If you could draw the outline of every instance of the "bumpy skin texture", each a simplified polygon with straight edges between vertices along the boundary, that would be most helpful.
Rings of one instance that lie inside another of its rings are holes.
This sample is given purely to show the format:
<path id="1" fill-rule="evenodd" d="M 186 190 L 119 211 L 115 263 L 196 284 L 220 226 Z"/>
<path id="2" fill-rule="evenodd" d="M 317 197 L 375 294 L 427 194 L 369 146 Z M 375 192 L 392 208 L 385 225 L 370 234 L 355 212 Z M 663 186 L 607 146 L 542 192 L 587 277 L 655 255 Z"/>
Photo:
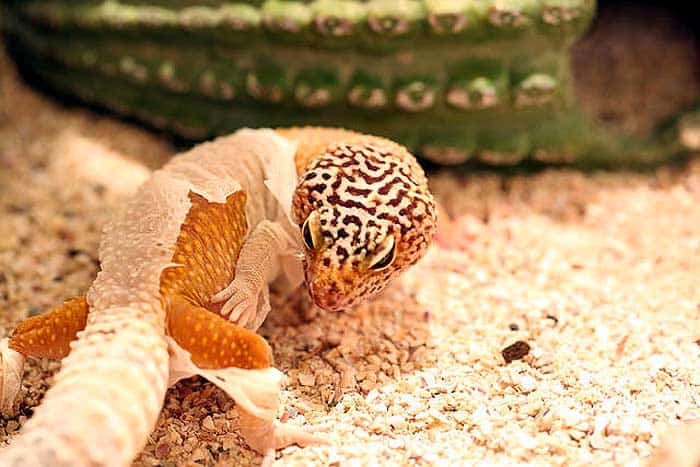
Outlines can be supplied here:
<path id="1" fill-rule="evenodd" d="M 352 279 L 351 266 L 358 277 L 366 273 L 361 264 L 379 237 L 393 234 L 397 241 L 389 272 L 373 278 L 373 289 L 385 287 L 390 278 L 422 256 L 434 229 L 434 207 L 421 169 L 403 148 L 380 139 L 339 130 L 293 129 L 275 133 L 270 130 L 244 130 L 180 155 L 158 171 L 129 199 L 106 227 L 100 247 L 101 270 L 86 298 L 79 298 L 19 326 L 10 339 L 0 342 L 0 404 L 5 411 L 18 392 L 24 356 L 66 356 L 54 384 L 12 445 L 0 453 L 0 465 L 127 465 L 138 453 L 154 425 L 168 384 L 198 373 L 224 389 L 238 403 L 241 433 L 251 447 L 265 455 L 264 463 L 272 462 L 275 450 L 293 443 L 304 445 L 321 441 L 308 433 L 275 421 L 282 374 L 273 368 L 270 347 L 254 331 L 269 311 L 268 283 L 283 279 L 293 287 L 305 277 L 312 283 L 328 284 L 314 290 L 313 301 L 322 306 L 339 295 L 332 285 L 341 271 Z M 357 209 L 357 215 L 368 221 L 351 254 L 333 261 L 337 268 L 318 269 L 316 258 L 342 248 L 339 235 L 316 252 L 306 251 L 306 270 L 301 270 L 299 228 L 290 221 L 293 197 L 296 217 L 309 207 L 326 212 L 343 204 L 327 192 L 319 200 L 308 192 L 308 181 L 328 173 L 329 164 L 338 164 L 343 158 L 354 172 L 336 171 L 329 180 L 342 194 L 345 178 L 369 175 L 367 160 L 383 165 L 387 185 L 386 210 L 401 227 L 408 222 L 423 236 L 390 229 L 376 216 L 365 217 L 369 205 Z M 251 319 L 244 313 L 221 314 L 225 301 L 239 296 L 235 293 L 220 295 L 230 288 L 246 291 L 245 307 L 254 307 Z M 345 289 L 341 302 L 349 306 L 362 300 L 374 290 Z M 408 184 L 416 191 L 404 196 L 391 187 Z M 295 190 L 297 166 L 302 168 L 300 185 Z M 410 206 L 400 207 L 402 198 L 411 199 Z M 66 344 L 84 323 L 75 340 Z"/>
<path id="2" fill-rule="evenodd" d="M 594 121 L 581 111 L 574 96 L 569 61 L 569 48 L 587 28 L 595 12 L 595 0 L 371 0 L 263 1 L 236 2 L 183 0 L 175 2 L 149 1 L 13 1 L 6 2 L 5 28 L 10 46 L 24 70 L 60 91 L 194 139 L 230 132 L 243 126 L 310 125 L 340 125 L 391 138 L 439 164 L 460 164 L 472 158 L 493 165 L 513 165 L 527 158 L 548 162 L 614 163 L 657 160 L 682 149 L 697 146 L 698 118 L 691 115 L 667 131 L 662 128 L 649 139 L 622 134 Z"/>

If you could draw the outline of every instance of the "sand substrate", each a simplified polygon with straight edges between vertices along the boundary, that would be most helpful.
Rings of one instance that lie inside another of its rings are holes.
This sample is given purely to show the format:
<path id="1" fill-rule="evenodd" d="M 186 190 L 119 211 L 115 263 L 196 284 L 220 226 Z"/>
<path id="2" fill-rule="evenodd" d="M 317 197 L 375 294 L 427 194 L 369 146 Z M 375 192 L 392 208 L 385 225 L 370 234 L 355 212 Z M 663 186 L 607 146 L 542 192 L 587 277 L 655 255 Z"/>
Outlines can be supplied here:
<path id="1" fill-rule="evenodd" d="M 700 417 L 700 160 L 647 173 L 583 173 L 559 169 L 508 177 L 492 173 L 457 175 L 446 171 L 431 175 L 433 190 L 456 221 L 440 237 L 451 249 L 434 247 L 423 261 L 379 298 L 346 313 L 309 313 L 302 297 L 279 302 L 262 331 L 273 347 L 277 366 L 289 376 L 280 415 L 290 423 L 314 426 L 330 440 L 328 447 L 288 448 L 278 454 L 279 465 L 635 465 L 644 464 L 668 428 Z M 122 123 L 81 109 L 68 109 L 22 85 L 4 57 L 0 62 L 0 334 L 7 335 L 18 322 L 87 290 L 96 273 L 99 234 L 113 207 L 147 175 L 142 163 L 155 168 L 175 151 L 162 139 Z M 135 465 L 246 465 L 260 460 L 238 437 L 236 407 L 221 391 L 200 380 L 189 380 L 168 391 L 160 421 Z M 18 416 L 0 420 L 0 443 L 10 443 L 48 387 L 59 363 L 31 360 L 26 371 Z"/>

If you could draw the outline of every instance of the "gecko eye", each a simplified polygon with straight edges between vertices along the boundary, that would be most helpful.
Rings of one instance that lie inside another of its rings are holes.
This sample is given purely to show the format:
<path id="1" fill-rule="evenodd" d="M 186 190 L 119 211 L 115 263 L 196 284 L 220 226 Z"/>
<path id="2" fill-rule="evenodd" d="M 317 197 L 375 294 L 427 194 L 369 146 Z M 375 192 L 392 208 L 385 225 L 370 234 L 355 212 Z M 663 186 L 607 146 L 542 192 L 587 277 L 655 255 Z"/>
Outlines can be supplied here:
<path id="1" fill-rule="evenodd" d="M 304 243 L 308 249 L 314 250 L 320 243 L 320 239 L 321 235 L 318 222 L 318 213 L 315 211 L 309 215 L 305 221 L 302 226 L 302 236 Z"/>
<path id="2" fill-rule="evenodd" d="M 393 262 L 395 258 L 395 241 L 393 236 L 389 236 L 375 256 L 370 265 L 370 269 L 376 271 L 380 271 L 385 269 L 389 267 Z"/>

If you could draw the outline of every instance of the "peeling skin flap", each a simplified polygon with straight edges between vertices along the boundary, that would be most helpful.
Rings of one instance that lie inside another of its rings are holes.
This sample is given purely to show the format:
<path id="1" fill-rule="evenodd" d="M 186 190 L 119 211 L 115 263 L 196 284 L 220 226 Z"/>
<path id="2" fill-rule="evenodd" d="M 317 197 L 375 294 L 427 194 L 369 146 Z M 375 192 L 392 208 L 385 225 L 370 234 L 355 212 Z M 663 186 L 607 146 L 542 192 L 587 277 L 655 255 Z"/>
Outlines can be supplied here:
<path id="1" fill-rule="evenodd" d="M 293 195 L 298 181 L 298 176 L 296 172 L 295 157 L 298 143 L 281 138 L 283 141 L 279 143 L 286 147 L 278 154 L 264 153 L 260 155 L 265 177 L 264 184 L 276 200 L 284 214 L 284 218 L 275 219 L 287 234 L 288 249 L 281 254 L 280 258 L 282 270 L 287 279 L 287 290 L 293 290 L 301 286 L 304 280 L 304 276 L 300 253 L 302 249 L 300 238 L 296 235 L 298 228 L 293 221 L 291 212 Z"/>
<path id="2" fill-rule="evenodd" d="M 188 352 L 181 347 L 170 337 L 166 335 L 170 356 L 170 373 L 169 386 L 173 385 L 179 381 L 197 375 L 202 376 L 227 393 L 243 409 L 257 418 L 269 420 L 275 419 L 279 401 L 279 395 L 284 376 L 279 370 L 272 368 L 250 370 L 233 367 L 215 370 L 211 369 L 201 369 L 193 363 Z"/>
<path id="3" fill-rule="evenodd" d="M 0 340 L 0 413 L 7 415 L 11 412 L 16 398 L 20 390 L 24 363 L 25 359 L 23 355 L 13 350 L 8 347 L 9 338 Z"/>
<path id="4" fill-rule="evenodd" d="M 261 157 L 265 178 L 264 184 L 275 198 L 281 207 L 291 225 L 293 225 L 291 214 L 292 198 L 297 184 L 298 178 L 295 165 L 295 157 L 297 146 L 296 142 L 288 141 L 280 137 L 284 141 L 280 144 L 286 146 L 283 154 L 271 154 L 267 152 L 261 154 Z"/>

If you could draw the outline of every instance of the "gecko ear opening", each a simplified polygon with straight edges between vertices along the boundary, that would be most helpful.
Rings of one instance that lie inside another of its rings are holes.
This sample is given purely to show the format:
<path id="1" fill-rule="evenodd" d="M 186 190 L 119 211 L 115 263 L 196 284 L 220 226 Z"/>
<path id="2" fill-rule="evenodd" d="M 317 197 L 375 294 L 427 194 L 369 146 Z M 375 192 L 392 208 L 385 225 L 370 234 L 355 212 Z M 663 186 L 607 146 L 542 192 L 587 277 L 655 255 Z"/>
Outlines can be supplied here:
<path id="1" fill-rule="evenodd" d="M 319 221 L 317 211 L 313 211 L 304 222 L 302 226 L 302 238 L 306 247 L 311 250 L 317 248 L 321 243 L 321 235 Z"/>
<path id="2" fill-rule="evenodd" d="M 390 236 L 385 240 L 370 264 L 370 269 L 377 271 L 384 270 L 393 264 L 396 255 L 395 252 L 395 240 L 393 236 Z"/>

